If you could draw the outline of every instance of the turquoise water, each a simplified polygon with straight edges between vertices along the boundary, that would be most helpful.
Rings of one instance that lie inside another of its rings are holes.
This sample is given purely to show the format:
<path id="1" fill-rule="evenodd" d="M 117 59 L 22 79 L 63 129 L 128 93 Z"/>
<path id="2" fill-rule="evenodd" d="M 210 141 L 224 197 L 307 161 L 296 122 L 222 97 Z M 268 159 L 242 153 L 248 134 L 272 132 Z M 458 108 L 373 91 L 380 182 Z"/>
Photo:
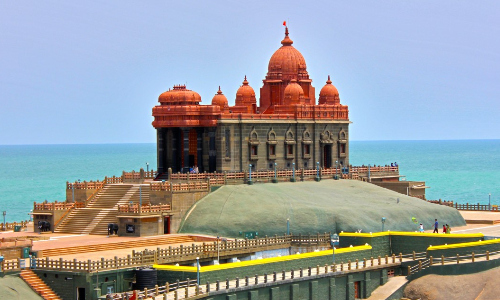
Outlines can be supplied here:
<path id="1" fill-rule="evenodd" d="M 123 170 L 127 171 L 145 169 L 148 161 L 150 169 L 156 169 L 156 144 L 145 144 L 66 145 L 28 145 L 0 146 L 0 211 L 7 211 L 6 222 L 26 220 L 34 202 L 65 200 L 65 181 L 83 180 L 101 180 L 106 176 L 120 175 Z M 500 180 L 500 140 L 470 140 L 466 141 L 350 141 L 350 160 L 353 165 L 371 164 L 383 165 L 395 162 L 399 163 L 401 175 L 406 175 L 407 180 L 423 180 L 431 188 L 427 190 L 427 198 L 453 200 L 462 203 L 488 203 L 488 192 L 494 204 L 500 204 L 500 188 L 498 184 Z"/>

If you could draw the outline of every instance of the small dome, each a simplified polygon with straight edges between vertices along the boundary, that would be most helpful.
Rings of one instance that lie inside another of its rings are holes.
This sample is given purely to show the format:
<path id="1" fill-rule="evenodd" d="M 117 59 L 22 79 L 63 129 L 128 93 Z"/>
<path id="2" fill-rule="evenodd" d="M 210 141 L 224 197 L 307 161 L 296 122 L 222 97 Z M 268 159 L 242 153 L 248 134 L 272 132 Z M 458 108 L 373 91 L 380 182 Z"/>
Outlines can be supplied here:
<path id="1" fill-rule="evenodd" d="M 304 92 L 302 88 L 297 82 L 295 79 L 292 79 L 288 85 L 286 87 L 284 91 L 284 99 L 285 105 L 298 104 L 303 104 L 304 102 Z"/>
<path id="2" fill-rule="evenodd" d="M 243 83 L 243 85 L 237 90 L 235 104 L 237 106 L 247 106 L 251 105 L 256 104 L 256 99 L 254 90 L 248 83 L 246 76 L 245 77 Z"/>
<path id="3" fill-rule="evenodd" d="M 307 75 L 306 67 L 306 63 L 304 58 L 298 50 L 292 46 L 293 42 L 288 36 L 288 28 L 286 28 L 285 33 L 285 38 L 281 41 L 282 45 L 272 56 L 269 62 L 268 67 L 268 76 L 276 76 L 280 77 L 284 75 L 286 77 L 292 76 L 296 78 L 299 73 L 302 75 Z"/>
<path id="4" fill-rule="evenodd" d="M 191 90 L 186 89 L 186 85 L 174 85 L 173 90 L 169 90 L 163 93 L 159 96 L 158 101 L 163 105 L 198 105 L 201 101 L 201 97 L 198 93 Z"/>
<path id="5" fill-rule="evenodd" d="M 221 111 L 224 111 L 227 107 L 228 109 L 228 101 L 225 95 L 223 95 L 219 85 L 219 90 L 218 90 L 216 95 L 212 98 L 212 105 L 216 105 L 220 107 Z"/>
<path id="6" fill-rule="evenodd" d="M 326 84 L 321 90 L 319 96 L 319 104 L 330 104 L 328 105 L 340 104 L 339 93 L 336 87 L 333 85 L 331 79 L 330 81 L 330 76 L 328 76 L 328 81 L 327 79 Z"/>

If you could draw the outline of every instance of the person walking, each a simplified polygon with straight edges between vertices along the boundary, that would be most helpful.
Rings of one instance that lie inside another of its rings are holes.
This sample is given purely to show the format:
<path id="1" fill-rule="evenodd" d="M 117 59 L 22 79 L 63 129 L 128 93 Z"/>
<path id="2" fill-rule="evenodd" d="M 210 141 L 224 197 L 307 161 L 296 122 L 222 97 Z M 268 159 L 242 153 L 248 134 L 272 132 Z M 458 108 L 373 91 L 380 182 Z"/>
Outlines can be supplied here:
<path id="1" fill-rule="evenodd" d="M 438 230 L 438 225 L 439 227 L 438 221 L 436 218 L 435 220 L 433 233 L 439 233 Z"/>
<path id="2" fill-rule="evenodd" d="M 443 229 L 442 230 L 444 231 L 442 231 L 445 235 L 447 231 L 446 225 L 443 225 Z"/>
<path id="3" fill-rule="evenodd" d="M 420 233 L 424 233 L 424 230 L 423 225 L 421 222 L 419 226 L 419 231 Z"/>
<path id="4" fill-rule="evenodd" d="M 451 234 L 451 229 L 449 225 L 447 223 L 446 225 L 446 230 L 447 228 L 446 234 Z"/>

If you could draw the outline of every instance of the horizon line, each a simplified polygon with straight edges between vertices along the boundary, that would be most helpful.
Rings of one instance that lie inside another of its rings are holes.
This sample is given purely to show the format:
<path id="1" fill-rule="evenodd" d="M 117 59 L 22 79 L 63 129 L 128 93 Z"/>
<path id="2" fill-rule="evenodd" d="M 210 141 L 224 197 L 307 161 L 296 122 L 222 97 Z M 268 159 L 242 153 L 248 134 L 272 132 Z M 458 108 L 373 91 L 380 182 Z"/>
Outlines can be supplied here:
<path id="1" fill-rule="evenodd" d="M 156 144 L 156 142 L 118 142 L 114 143 L 54 143 L 50 144 L 46 143 L 34 144 L 0 144 L 0 146 L 42 146 L 61 145 L 65 145 L 69 146 L 76 145 L 117 145 L 140 144 Z M 396 142 L 403 141 L 410 142 L 415 141 L 413 142 L 440 141 L 496 141 L 500 140 L 500 138 L 487 138 L 483 139 L 421 139 L 423 140 L 415 139 L 388 140 L 384 139 L 378 140 L 349 140 L 349 142 Z"/>

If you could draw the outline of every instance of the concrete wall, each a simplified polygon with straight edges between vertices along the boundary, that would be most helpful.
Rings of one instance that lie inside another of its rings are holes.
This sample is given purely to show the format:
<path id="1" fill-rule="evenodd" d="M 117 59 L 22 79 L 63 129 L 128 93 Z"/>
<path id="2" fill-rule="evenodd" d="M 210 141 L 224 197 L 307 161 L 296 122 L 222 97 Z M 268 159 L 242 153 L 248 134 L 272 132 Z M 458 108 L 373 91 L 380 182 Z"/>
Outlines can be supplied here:
<path id="1" fill-rule="evenodd" d="M 119 230 L 118 229 L 119 236 L 125 236 L 138 237 L 151 236 L 163 234 L 163 216 L 152 216 L 145 218 L 118 218 L 118 222 Z M 129 225 L 133 225 L 135 230 L 134 232 L 127 232 L 127 228 Z"/>
<path id="2" fill-rule="evenodd" d="M 359 288 L 358 296 L 361 298 L 368 298 L 375 289 L 387 281 L 387 269 L 378 270 L 331 276 L 322 276 L 312 279 L 305 279 L 288 280 L 277 283 L 272 282 L 256 287 L 244 287 L 236 288 L 226 291 L 213 292 L 205 299 L 218 300 L 223 300 L 232 299 L 237 300 L 269 299 L 273 300 L 280 299 L 320 300 L 333 299 L 338 300 L 342 299 L 355 300 L 355 285 L 357 284 Z"/>
<path id="3" fill-rule="evenodd" d="M 200 277 L 200 281 L 204 282 L 208 281 L 213 282 L 217 280 L 233 279 L 237 277 L 241 278 L 255 276 L 257 273 L 261 275 L 265 273 L 270 274 L 274 272 L 288 271 L 317 266 L 323 266 L 326 264 L 332 265 L 333 261 L 333 255 L 322 255 L 324 256 L 313 257 L 294 260 L 288 260 L 270 263 L 258 264 L 259 260 L 255 261 L 257 263 L 246 266 L 230 267 L 220 270 L 206 271 L 201 268 Z M 192 279 L 197 277 L 195 268 L 191 271 L 158 270 L 158 278 L 159 282 L 174 282 L 178 280 L 182 281 L 188 278 Z M 336 263 L 346 262 L 349 260 L 354 261 L 358 258 L 361 262 L 365 258 L 369 259 L 372 255 L 371 249 L 344 253 L 335 254 L 335 259 Z"/>
<path id="4" fill-rule="evenodd" d="M 391 190 L 402 194 L 411 196 L 420 198 L 425 199 L 425 188 L 411 188 L 414 186 L 425 185 L 425 182 L 419 181 L 389 181 L 391 182 L 383 181 L 373 180 L 370 182 L 381 187 L 386 188 Z"/>
<path id="5" fill-rule="evenodd" d="M 64 272 L 44 270 L 36 270 L 32 270 L 63 299 L 68 300 L 77 300 L 77 288 L 85 288 L 85 299 L 90 300 L 97 300 L 94 290 L 96 286 L 101 289 L 101 294 L 106 294 L 107 288 L 108 286 L 112 286 L 115 292 L 124 292 L 131 289 L 130 284 L 134 277 L 134 269 L 128 269 L 108 271 L 104 271 L 97 273 L 82 273 Z"/>

